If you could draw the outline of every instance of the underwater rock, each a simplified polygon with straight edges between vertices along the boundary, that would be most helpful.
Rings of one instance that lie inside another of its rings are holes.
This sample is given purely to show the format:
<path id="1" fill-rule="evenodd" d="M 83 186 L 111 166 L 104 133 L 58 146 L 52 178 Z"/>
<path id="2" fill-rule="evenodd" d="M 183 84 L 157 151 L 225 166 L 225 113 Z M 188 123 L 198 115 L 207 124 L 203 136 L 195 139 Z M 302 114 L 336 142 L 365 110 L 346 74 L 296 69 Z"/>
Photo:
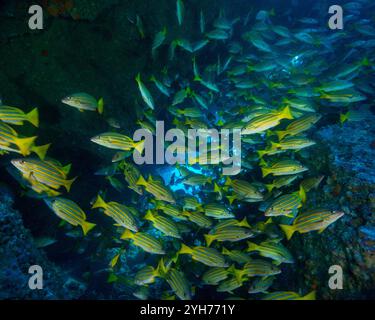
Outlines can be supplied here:
<path id="1" fill-rule="evenodd" d="M 24 227 L 21 214 L 12 208 L 13 202 L 13 197 L 5 187 L 1 186 L 0 189 L 0 292 L 0 299 L 76 299 L 80 297 L 85 290 L 85 285 L 71 278 L 66 272 L 59 269 L 56 265 L 49 261 L 43 251 L 40 250 L 35 246 L 31 232 Z M 31 274 L 28 273 L 29 267 L 33 265 L 38 265 L 42 267 L 43 271 L 43 289 L 30 290 L 28 284 Z"/>
<path id="2" fill-rule="evenodd" d="M 299 253 L 298 260 L 295 266 L 296 282 L 301 279 L 306 285 L 310 285 L 318 290 L 318 296 L 322 299 L 373 299 L 375 295 L 375 251 L 374 232 L 375 220 L 373 202 L 373 197 L 375 189 L 375 150 L 372 146 L 375 134 L 375 117 L 370 117 L 362 122 L 348 122 L 343 125 L 331 125 L 322 128 L 315 133 L 315 140 L 320 142 L 313 152 L 311 167 L 318 167 L 320 171 L 326 175 L 326 179 L 317 191 L 309 193 L 307 206 L 313 207 L 328 206 L 334 209 L 341 209 L 346 213 L 341 220 L 320 234 L 308 234 L 292 239 L 290 243 L 294 251 Z M 332 265 L 341 266 L 343 271 L 343 290 L 331 290 L 328 283 L 331 274 L 327 272 Z"/>

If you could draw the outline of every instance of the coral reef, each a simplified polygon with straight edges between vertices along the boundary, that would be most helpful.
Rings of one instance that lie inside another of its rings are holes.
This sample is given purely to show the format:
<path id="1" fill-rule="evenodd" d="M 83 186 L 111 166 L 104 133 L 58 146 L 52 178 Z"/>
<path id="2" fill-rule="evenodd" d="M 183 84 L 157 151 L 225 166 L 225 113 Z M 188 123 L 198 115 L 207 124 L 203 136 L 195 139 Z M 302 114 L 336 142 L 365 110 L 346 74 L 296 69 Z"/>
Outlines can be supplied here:
<path id="1" fill-rule="evenodd" d="M 312 158 L 315 165 L 325 169 L 329 174 L 324 182 L 324 192 L 319 191 L 315 193 L 309 194 L 309 203 L 314 206 L 330 204 L 333 208 L 339 206 L 346 212 L 345 216 L 336 224 L 321 234 L 310 234 L 292 239 L 291 244 L 298 257 L 294 272 L 299 275 L 296 278 L 303 282 L 313 284 L 317 289 L 322 299 L 370 299 L 375 297 L 375 255 L 374 228 L 375 224 L 374 205 L 375 179 L 375 150 L 372 146 L 374 142 L 375 130 L 375 117 L 372 116 L 360 122 L 348 122 L 343 125 L 332 125 L 321 128 L 315 134 L 316 140 L 321 142 Z M 343 290 L 331 290 L 328 285 L 329 275 L 328 270 L 331 265 L 341 266 L 343 270 Z"/>
<path id="2" fill-rule="evenodd" d="M 65 271 L 63 271 L 47 259 L 45 254 L 41 250 L 37 249 L 30 231 L 25 228 L 20 213 L 12 208 L 13 202 L 13 198 L 6 188 L 2 186 L 0 190 L 0 292 L 0 299 L 75 299 L 80 297 L 85 291 L 85 285 L 74 279 Z M 42 267 L 43 271 L 43 289 L 30 290 L 28 286 L 28 282 L 31 275 L 28 272 L 30 265 L 38 265 Z"/>

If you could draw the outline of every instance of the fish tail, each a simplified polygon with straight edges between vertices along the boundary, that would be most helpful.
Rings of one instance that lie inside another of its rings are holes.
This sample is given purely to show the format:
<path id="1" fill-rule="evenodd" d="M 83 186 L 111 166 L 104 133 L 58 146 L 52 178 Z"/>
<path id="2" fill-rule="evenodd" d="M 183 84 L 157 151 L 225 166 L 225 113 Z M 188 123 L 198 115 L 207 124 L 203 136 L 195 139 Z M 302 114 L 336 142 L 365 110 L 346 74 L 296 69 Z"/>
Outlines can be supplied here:
<path id="1" fill-rule="evenodd" d="M 272 190 L 273 190 L 275 186 L 272 184 L 267 184 L 265 185 L 267 190 L 269 191 L 267 192 L 272 192 Z"/>
<path id="2" fill-rule="evenodd" d="M 134 234 L 128 229 L 127 228 L 121 236 L 121 239 L 125 240 L 126 239 L 132 239 L 134 238 Z"/>
<path id="3" fill-rule="evenodd" d="M 136 183 L 136 185 L 138 185 L 147 186 L 147 182 L 141 174 Z"/>
<path id="4" fill-rule="evenodd" d="M 224 247 L 223 246 L 222 253 L 222 254 L 226 255 L 230 253 L 230 251 Z"/>
<path id="5" fill-rule="evenodd" d="M 33 144 L 37 137 L 36 135 L 35 137 L 25 138 L 14 138 L 14 144 L 16 144 L 20 150 L 21 154 L 24 156 L 25 156 L 29 155 Z"/>
<path id="6" fill-rule="evenodd" d="M 34 109 L 27 114 L 26 113 L 26 118 L 33 126 L 38 127 L 39 125 L 39 115 L 38 108 L 34 108 Z"/>
<path id="7" fill-rule="evenodd" d="M 275 132 L 278 137 L 279 141 L 283 139 L 287 133 L 286 131 L 277 131 Z"/>
<path id="8" fill-rule="evenodd" d="M 98 195 L 96 200 L 94 204 L 92 205 L 92 209 L 99 208 L 105 208 L 106 206 L 106 204 L 102 197 L 99 195 Z"/>
<path id="9" fill-rule="evenodd" d="M 169 269 L 165 264 L 163 258 L 161 258 L 158 264 L 154 274 L 156 276 L 163 277 L 168 273 Z"/>
<path id="10" fill-rule="evenodd" d="M 64 183 L 64 187 L 66 188 L 67 192 L 69 192 L 73 183 L 77 178 L 77 177 L 74 178 L 70 180 L 66 180 Z"/>
<path id="11" fill-rule="evenodd" d="M 232 183 L 232 179 L 229 178 L 231 177 L 227 177 L 224 185 L 226 186 L 230 186 Z"/>
<path id="12" fill-rule="evenodd" d="M 35 153 L 36 153 L 41 160 L 44 160 L 46 156 L 46 154 L 48 150 L 51 145 L 52 144 L 45 144 L 47 145 L 39 146 L 34 146 L 30 149 Z"/>
<path id="13" fill-rule="evenodd" d="M 232 196 L 227 196 L 225 197 L 229 200 L 230 206 L 234 201 L 234 199 L 235 201 L 237 197 L 234 195 Z"/>
<path id="14" fill-rule="evenodd" d="M 250 228 L 252 227 L 249 225 L 247 220 L 246 217 L 244 219 L 240 221 L 239 226 Z"/>
<path id="15" fill-rule="evenodd" d="M 141 75 L 139 72 L 136 76 L 135 81 L 136 79 L 137 83 L 141 83 Z"/>
<path id="16" fill-rule="evenodd" d="M 265 225 L 273 223 L 272 218 L 271 216 L 270 219 L 269 217 L 265 223 Z"/>
<path id="17" fill-rule="evenodd" d="M 103 98 L 100 98 L 98 102 L 98 104 L 97 109 L 99 114 L 103 114 L 104 108 L 104 102 Z"/>
<path id="18" fill-rule="evenodd" d="M 243 270 L 238 270 L 234 268 L 234 275 L 236 279 L 239 283 L 242 283 L 242 279 L 245 274 L 245 271 Z"/>
<path id="19" fill-rule="evenodd" d="M 145 141 L 146 140 L 141 140 L 143 141 L 140 141 L 136 143 L 135 142 L 134 149 L 137 150 L 141 155 L 144 149 Z"/>
<path id="20" fill-rule="evenodd" d="M 73 165 L 69 164 L 65 166 L 62 168 L 62 170 L 66 175 L 68 175 L 71 169 L 71 166 Z"/>
<path id="21" fill-rule="evenodd" d="M 294 226 L 293 225 L 289 226 L 291 225 L 279 225 L 280 227 L 284 232 L 287 238 L 287 240 L 290 240 L 292 236 L 296 230 Z"/>
<path id="22" fill-rule="evenodd" d="M 304 296 L 296 300 L 316 300 L 316 291 L 313 291 Z"/>
<path id="23" fill-rule="evenodd" d="M 250 241 L 247 241 L 248 246 L 247 251 L 247 252 L 256 251 L 258 250 L 259 246 L 256 244 Z"/>
<path id="24" fill-rule="evenodd" d="M 216 193 L 220 193 L 221 192 L 220 188 L 215 181 L 214 186 L 214 192 Z"/>
<path id="25" fill-rule="evenodd" d="M 261 168 L 263 178 L 272 173 L 270 169 L 268 168 Z"/>
<path id="26" fill-rule="evenodd" d="M 203 79 L 199 76 L 201 75 L 195 75 L 193 80 L 199 82 L 203 81 L 201 80 Z"/>
<path id="27" fill-rule="evenodd" d="M 178 254 L 191 254 L 193 250 L 189 247 L 186 245 L 182 243 L 181 242 L 181 247 L 179 251 L 178 250 Z"/>
<path id="28" fill-rule="evenodd" d="M 215 236 L 213 235 L 205 234 L 204 237 L 206 241 L 208 248 L 215 239 Z"/>
<path id="29" fill-rule="evenodd" d="M 342 125 L 345 121 L 349 120 L 349 113 L 345 113 L 347 114 L 340 114 L 340 122 Z"/>
<path id="30" fill-rule="evenodd" d="M 81 223 L 81 225 L 84 235 L 87 235 L 88 232 L 96 226 L 96 224 L 85 221 Z"/>
<path id="31" fill-rule="evenodd" d="M 273 141 L 271 141 L 271 146 L 273 149 L 277 149 L 280 145 L 281 144 Z"/>
<path id="32" fill-rule="evenodd" d="M 151 210 L 147 210 L 146 215 L 144 217 L 145 220 L 154 221 L 154 217 Z"/>
<path id="33" fill-rule="evenodd" d="M 280 115 L 282 118 L 282 119 L 286 118 L 284 119 L 293 119 L 293 115 L 292 114 L 289 106 L 286 107 L 282 110 Z"/>
<path id="34" fill-rule="evenodd" d="M 261 150 L 257 151 L 257 152 L 259 156 L 259 158 L 263 158 L 264 155 L 268 153 L 267 152 L 266 150 Z"/>
<path id="35" fill-rule="evenodd" d="M 303 204 L 304 203 L 306 202 L 306 192 L 303 187 L 304 186 L 300 185 L 299 195 Z"/>

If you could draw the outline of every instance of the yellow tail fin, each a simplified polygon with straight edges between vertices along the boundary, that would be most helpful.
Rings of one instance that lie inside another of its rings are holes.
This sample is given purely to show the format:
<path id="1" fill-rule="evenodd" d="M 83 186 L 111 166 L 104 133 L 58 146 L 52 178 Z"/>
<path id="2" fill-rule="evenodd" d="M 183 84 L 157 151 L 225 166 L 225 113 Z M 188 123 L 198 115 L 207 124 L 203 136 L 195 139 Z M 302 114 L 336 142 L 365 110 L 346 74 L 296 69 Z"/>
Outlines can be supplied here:
<path id="1" fill-rule="evenodd" d="M 92 205 L 92 209 L 99 208 L 106 208 L 107 205 L 106 204 L 102 197 L 99 195 L 98 195 L 96 200 L 94 204 Z"/>
<path id="2" fill-rule="evenodd" d="M 251 227 L 250 225 L 249 225 L 247 220 L 246 217 L 242 219 L 238 225 L 242 227 L 252 228 Z"/>
<path id="3" fill-rule="evenodd" d="M 340 123 L 342 124 L 349 119 L 349 112 L 345 113 L 347 114 L 340 114 Z"/>
<path id="4" fill-rule="evenodd" d="M 40 126 L 39 125 L 39 115 L 38 110 L 39 109 L 35 108 L 26 115 L 26 119 L 33 125 L 36 127 Z"/>
<path id="5" fill-rule="evenodd" d="M 280 227 L 284 232 L 287 238 L 287 240 L 290 240 L 292 236 L 296 230 L 294 226 L 292 225 L 293 226 L 285 225 L 279 225 Z"/>
<path id="6" fill-rule="evenodd" d="M 153 214 L 151 210 L 147 210 L 146 215 L 144 217 L 145 220 L 154 221 L 155 219 Z"/>
<path id="7" fill-rule="evenodd" d="M 285 107 L 281 112 L 280 115 L 281 119 L 293 119 L 293 115 L 292 114 L 289 106 Z"/>
<path id="8" fill-rule="evenodd" d="M 18 147 L 20 151 L 23 156 L 26 156 L 30 154 L 31 150 L 30 150 L 35 141 L 37 137 L 35 136 L 36 137 L 24 138 L 17 138 L 15 137 L 13 142 Z"/>
<path id="9" fill-rule="evenodd" d="M 226 196 L 229 201 L 230 205 L 232 205 L 232 204 L 234 201 L 234 199 L 235 201 L 237 197 L 234 195 L 232 196 Z"/>
<path id="10" fill-rule="evenodd" d="M 147 182 L 143 177 L 141 174 L 136 183 L 136 185 L 148 186 L 147 185 L 148 183 Z"/>
<path id="11" fill-rule="evenodd" d="M 71 187 L 73 183 L 77 178 L 76 176 L 75 178 L 74 178 L 70 180 L 66 180 L 64 183 L 64 187 L 66 188 L 67 192 L 70 192 Z"/>
<path id="12" fill-rule="evenodd" d="M 90 223 L 86 221 L 83 221 L 81 225 L 84 235 L 88 235 L 87 234 L 90 230 L 96 226 L 96 224 Z"/>
<path id="13" fill-rule="evenodd" d="M 99 114 L 103 114 L 104 108 L 104 102 L 103 98 L 100 98 L 98 102 L 98 104 L 97 109 Z"/>
<path id="14" fill-rule="evenodd" d="M 213 235 L 205 234 L 204 237 L 206 241 L 208 247 L 210 246 L 213 241 L 214 241 L 216 237 Z"/>
<path id="15" fill-rule="evenodd" d="M 275 132 L 278 137 L 279 141 L 283 139 L 287 134 L 287 131 L 275 131 Z"/>
<path id="16" fill-rule="evenodd" d="M 145 141 L 146 140 L 142 140 L 142 141 L 135 143 L 134 147 L 135 149 L 136 150 L 137 150 L 141 155 L 144 149 Z"/>
<path id="17" fill-rule="evenodd" d="M 263 178 L 272 173 L 272 172 L 273 171 L 268 168 L 261 168 Z"/>
<path id="18" fill-rule="evenodd" d="M 47 145 L 39 146 L 33 146 L 31 149 L 32 152 L 36 153 L 41 160 L 44 160 L 47 152 L 51 144 L 45 144 Z"/>
<path id="19" fill-rule="evenodd" d="M 273 192 L 271 191 L 275 188 L 274 184 L 267 184 L 265 185 L 267 190 L 269 191 L 267 192 Z"/>
<path id="20" fill-rule="evenodd" d="M 316 291 L 313 291 L 304 296 L 296 300 L 316 300 Z"/>
<path id="21" fill-rule="evenodd" d="M 248 245 L 247 252 L 256 251 L 258 251 L 259 247 L 258 245 L 252 242 L 248 241 L 247 242 Z"/>
<path id="22" fill-rule="evenodd" d="M 130 230 L 126 229 L 123 234 L 122 234 L 120 238 L 124 240 L 127 239 L 133 239 L 134 237 L 134 235 Z"/>
<path id="23" fill-rule="evenodd" d="M 182 243 L 181 242 L 181 247 L 179 251 L 178 250 L 178 254 L 190 254 L 194 251 L 191 248 Z"/>

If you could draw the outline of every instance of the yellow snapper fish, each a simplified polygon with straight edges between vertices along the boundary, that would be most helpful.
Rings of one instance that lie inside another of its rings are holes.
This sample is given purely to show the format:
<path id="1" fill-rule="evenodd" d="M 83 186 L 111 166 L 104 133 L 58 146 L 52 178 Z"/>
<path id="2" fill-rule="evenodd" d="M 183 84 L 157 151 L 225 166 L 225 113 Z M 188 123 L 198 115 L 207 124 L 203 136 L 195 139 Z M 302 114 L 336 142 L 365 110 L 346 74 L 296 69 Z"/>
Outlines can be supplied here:
<path id="1" fill-rule="evenodd" d="M 272 285 L 275 279 L 275 277 L 273 276 L 268 276 L 270 277 L 259 278 L 255 278 L 255 279 L 251 284 L 250 289 L 249 287 L 248 293 L 251 294 L 263 293 L 265 294 L 269 292 L 267 291 Z"/>
<path id="2" fill-rule="evenodd" d="M 161 242 L 159 240 L 148 234 L 143 232 L 132 233 L 129 229 L 126 229 L 124 233 L 122 234 L 121 239 L 125 240 L 130 239 L 132 240 L 134 245 L 139 247 L 143 249 L 145 251 L 149 253 L 156 254 L 164 255 L 166 253 Z"/>
<path id="3" fill-rule="evenodd" d="M 22 174 L 24 178 L 32 183 L 36 181 L 40 183 L 56 190 L 63 186 L 69 192 L 72 184 L 76 179 L 76 178 L 68 180 L 65 172 L 60 168 L 53 163 L 49 161 L 45 161 L 34 159 L 17 159 L 10 161 Z"/>
<path id="4" fill-rule="evenodd" d="M 313 231 L 319 231 L 319 233 L 323 232 L 327 227 L 339 219 L 344 215 L 344 212 L 338 211 L 334 211 L 327 209 L 315 209 L 304 212 L 297 216 L 292 225 L 279 225 L 284 232 L 289 241 L 295 232 L 303 233 L 307 233 Z"/>
<path id="5" fill-rule="evenodd" d="M 27 156 L 31 153 L 31 149 L 37 137 L 20 138 L 17 132 L 11 127 L 2 121 L 0 121 L 0 149 L 7 151 L 17 152 L 17 149 L 12 148 L 11 144 L 18 147 L 19 151 L 23 156 Z"/>
<path id="6" fill-rule="evenodd" d="M 268 191 L 271 192 L 274 188 L 279 189 L 283 187 L 288 186 L 300 176 L 297 175 L 292 175 L 288 176 L 282 176 L 275 179 L 272 183 L 268 184 L 265 185 Z M 305 188 L 304 189 L 305 191 L 309 191 Z"/>
<path id="7" fill-rule="evenodd" d="M 221 228 L 216 230 L 215 229 L 213 233 L 204 235 L 207 245 L 208 246 L 210 246 L 212 242 L 216 240 L 220 242 L 228 241 L 231 242 L 237 242 L 254 236 L 254 232 L 247 228 L 238 227 L 234 226 L 228 226 L 230 227 Z"/>
<path id="8" fill-rule="evenodd" d="M 209 228 L 212 226 L 213 222 L 210 218 L 205 215 L 201 213 L 196 211 L 192 212 L 184 211 L 183 214 L 188 220 L 198 225 L 199 227 L 204 228 Z"/>
<path id="9" fill-rule="evenodd" d="M 53 199 L 43 199 L 56 215 L 65 221 L 74 226 L 81 226 L 81 227 L 85 236 L 95 225 L 86 221 L 86 216 L 82 209 L 74 202 L 70 200 L 63 198 L 55 198 Z"/>
<path id="10" fill-rule="evenodd" d="M 164 234 L 167 236 L 173 237 L 174 238 L 181 239 L 181 235 L 180 235 L 178 227 L 174 221 L 167 218 L 163 216 L 153 212 L 149 209 L 144 217 L 145 220 L 148 220 L 152 222 L 154 227 L 159 230 Z"/>
<path id="11" fill-rule="evenodd" d="M 249 225 L 247 220 L 246 217 L 241 220 L 241 221 L 234 219 L 229 219 L 223 220 L 218 223 L 214 226 L 213 230 L 217 230 L 228 227 L 233 226 L 251 228 L 251 226 Z"/>
<path id="12" fill-rule="evenodd" d="M 232 293 L 233 295 L 233 291 L 241 287 L 242 287 L 243 284 L 247 279 L 245 276 L 240 278 L 236 277 L 232 277 L 226 280 L 222 281 L 218 287 L 217 288 L 217 292 L 225 292 Z"/>
<path id="13" fill-rule="evenodd" d="M 300 187 L 300 191 L 296 192 L 290 194 L 282 195 L 271 202 L 266 211 L 264 216 L 281 216 L 294 217 L 294 214 L 297 212 L 298 208 L 302 207 L 302 203 L 306 201 L 306 195 L 304 190 Z"/>
<path id="14" fill-rule="evenodd" d="M 243 269 L 239 271 L 239 274 L 243 276 L 244 275 L 248 277 L 253 277 L 257 276 L 264 277 L 280 274 L 281 270 L 275 265 L 271 263 L 266 260 L 258 259 L 252 259 L 252 260 L 244 265 Z"/>
<path id="15" fill-rule="evenodd" d="M 222 254 L 226 256 L 231 260 L 239 264 L 244 264 L 251 261 L 251 258 L 245 253 L 239 250 L 229 250 L 224 247 L 223 246 L 222 253 Z"/>
<path id="16" fill-rule="evenodd" d="M 138 285 L 146 285 L 151 284 L 155 282 L 155 278 L 159 276 L 160 275 L 158 271 L 158 270 L 151 266 L 145 266 L 136 273 L 134 277 L 134 282 Z"/>
<path id="17" fill-rule="evenodd" d="M 99 194 L 91 209 L 100 208 L 104 209 L 104 213 L 108 216 L 115 220 L 117 226 L 121 226 L 135 232 L 138 232 L 138 226 L 136 221 L 134 218 L 133 214 L 129 211 L 125 205 L 120 204 L 116 202 L 110 202 L 106 203 Z"/>
<path id="18" fill-rule="evenodd" d="M 256 117 L 248 122 L 243 128 L 241 133 L 244 135 L 254 134 L 263 132 L 280 124 L 281 119 L 293 119 L 289 106 L 287 106 L 282 110 L 278 112 L 263 115 Z"/>
<path id="19" fill-rule="evenodd" d="M 313 189 L 317 189 L 320 184 L 324 178 L 324 176 L 323 175 L 319 175 L 321 176 L 312 177 L 304 179 L 300 184 L 300 188 L 301 188 L 306 192 L 308 192 Z"/>
<path id="20" fill-rule="evenodd" d="M 289 137 L 284 138 L 279 142 L 271 142 L 271 150 L 299 150 L 312 146 L 316 144 L 316 142 L 305 137 L 295 136 L 291 136 Z"/>
<path id="21" fill-rule="evenodd" d="M 211 217 L 217 219 L 230 219 L 235 217 L 234 214 L 229 211 L 225 206 L 218 203 L 210 203 L 204 206 L 204 212 L 206 216 Z"/>
<path id="22" fill-rule="evenodd" d="M 258 189 L 248 182 L 246 181 L 237 179 L 233 180 L 229 178 L 227 178 L 225 185 L 230 186 L 233 188 L 234 195 L 232 196 L 227 196 L 227 197 L 231 205 L 235 199 L 248 202 L 254 202 L 261 201 L 263 200 L 263 196 L 258 190 Z"/>
<path id="23" fill-rule="evenodd" d="M 228 266 L 223 255 L 215 249 L 201 246 L 198 246 L 191 248 L 182 243 L 181 246 L 180 250 L 178 251 L 177 256 L 181 254 L 186 254 L 191 255 L 192 259 L 208 266 L 213 267 L 226 267 Z"/>
<path id="24" fill-rule="evenodd" d="M 144 176 L 140 176 L 137 182 L 137 186 L 138 185 L 145 187 L 145 190 L 151 194 L 158 200 L 160 200 L 174 204 L 176 202 L 173 196 L 173 194 L 162 182 L 155 180 L 154 181 L 151 175 L 150 175 L 147 182 L 143 177 Z"/>
<path id="25" fill-rule="evenodd" d="M 314 113 L 299 118 L 295 120 L 288 125 L 284 131 L 277 131 L 275 132 L 280 140 L 281 140 L 286 136 L 291 135 L 293 136 L 306 131 L 309 129 L 316 123 L 321 119 L 321 115 Z"/>
<path id="26" fill-rule="evenodd" d="M 137 182 L 141 174 L 137 167 L 129 163 L 125 162 L 123 162 L 123 171 L 126 182 L 129 184 L 129 188 L 134 191 L 140 195 L 142 195 L 143 191 L 141 187 L 137 185 Z"/>
<path id="27" fill-rule="evenodd" d="M 226 268 L 218 267 L 213 267 L 206 271 L 202 276 L 202 280 L 205 284 L 212 285 L 217 285 L 222 281 L 228 278 L 230 274 Z"/>
<path id="28" fill-rule="evenodd" d="M 187 219 L 183 214 L 183 213 L 182 209 L 175 205 L 161 201 L 153 201 L 156 210 L 160 210 L 165 214 L 177 220 L 182 220 L 186 221 Z"/>
<path id="29" fill-rule="evenodd" d="M 102 97 L 98 100 L 97 100 L 92 96 L 86 93 L 82 92 L 78 93 L 77 93 L 67 96 L 61 100 L 61 102 L 69 106 L 76 108 L 81 112 L 86 111 L 96 111 L 100 114 L 102 114 L 104 109 L 104 101 Z"/>
<path id="30" fill-rule="evenodd" d="M 106 132 L 108 133 L 103 133 L 92 138 L 91 137 L 91 141 L 102 146 L 112 149 L 118 150 L 129 151 L 135 149 L 141 154 L 143 152 L 145 140 L 139 141 L 140 142 L 135 142 L 129 137 L 125 135 L 113 132 Z"/>
<path id="31" fill-rule="evenodd" d="M 33 126 L 38 127 L 39 125 L 39 117 L 38 110 L 39 109 L 35 108 L 28 113 L 27 114 L 25 113 L 21 110 L 15 107 L 0 105 L 0 120 L 6 123 L 14 125 L 22 125 L 25 123 L 23 122 L 28 122 L 32 124 Z"/>
<path id="32" fill-rule="evenodd" d="M 269 293 L 263 296 L 262 300 L 316 300 L 316 293 L 317 292 L 313 291 L 308 294 L 304 296 L 300 296 L 300 295 L 294 292 L 282 291 L 277 291 L 279 292 L 275 292 Z"/>
<path id="33" fill-rule="evenodd" d="M 165 274 L 164 278 L 178 298 L 182 300 L 191 300 L 192 296 L 192 290 L 191 286 L 182 272 L 174 268 L 170 268 L 166 274 Z"/>
<path id="34" fill-rule="evenodd" d="M 262 167 L 261 169 L 263 177 L 265 177 L 270 174 L 274 175 L 275 176 L 280 176 L 296 174 L 301 173 L 308 170 L 308 169 L 299 162 L 295 160 L 282 160 L 270 165 L 272 166 Z"/>
<path id="35" fill-rule="evenodd" d="M 154 110 L 155 108 L 154 101 L 150 92 L 143 82 L 142 82 L 140 73 L 138 73 L 136 77 L 136 81 L 143 100 L 150 109 Z"/>
<path id="36" fill-rule="evenodd" d="M 275 261 L 276 264 L 287 263 L 294 263 L 294 259 L 288 249 L 280 243 L 273 241 L 263 241 L 262 243 L 258 244 L 248 241 L 247 243 L 248 245 L 247 252 L 258 252 L 260 256 L 267 257 L 265 258 L 270 258 Z"/>

